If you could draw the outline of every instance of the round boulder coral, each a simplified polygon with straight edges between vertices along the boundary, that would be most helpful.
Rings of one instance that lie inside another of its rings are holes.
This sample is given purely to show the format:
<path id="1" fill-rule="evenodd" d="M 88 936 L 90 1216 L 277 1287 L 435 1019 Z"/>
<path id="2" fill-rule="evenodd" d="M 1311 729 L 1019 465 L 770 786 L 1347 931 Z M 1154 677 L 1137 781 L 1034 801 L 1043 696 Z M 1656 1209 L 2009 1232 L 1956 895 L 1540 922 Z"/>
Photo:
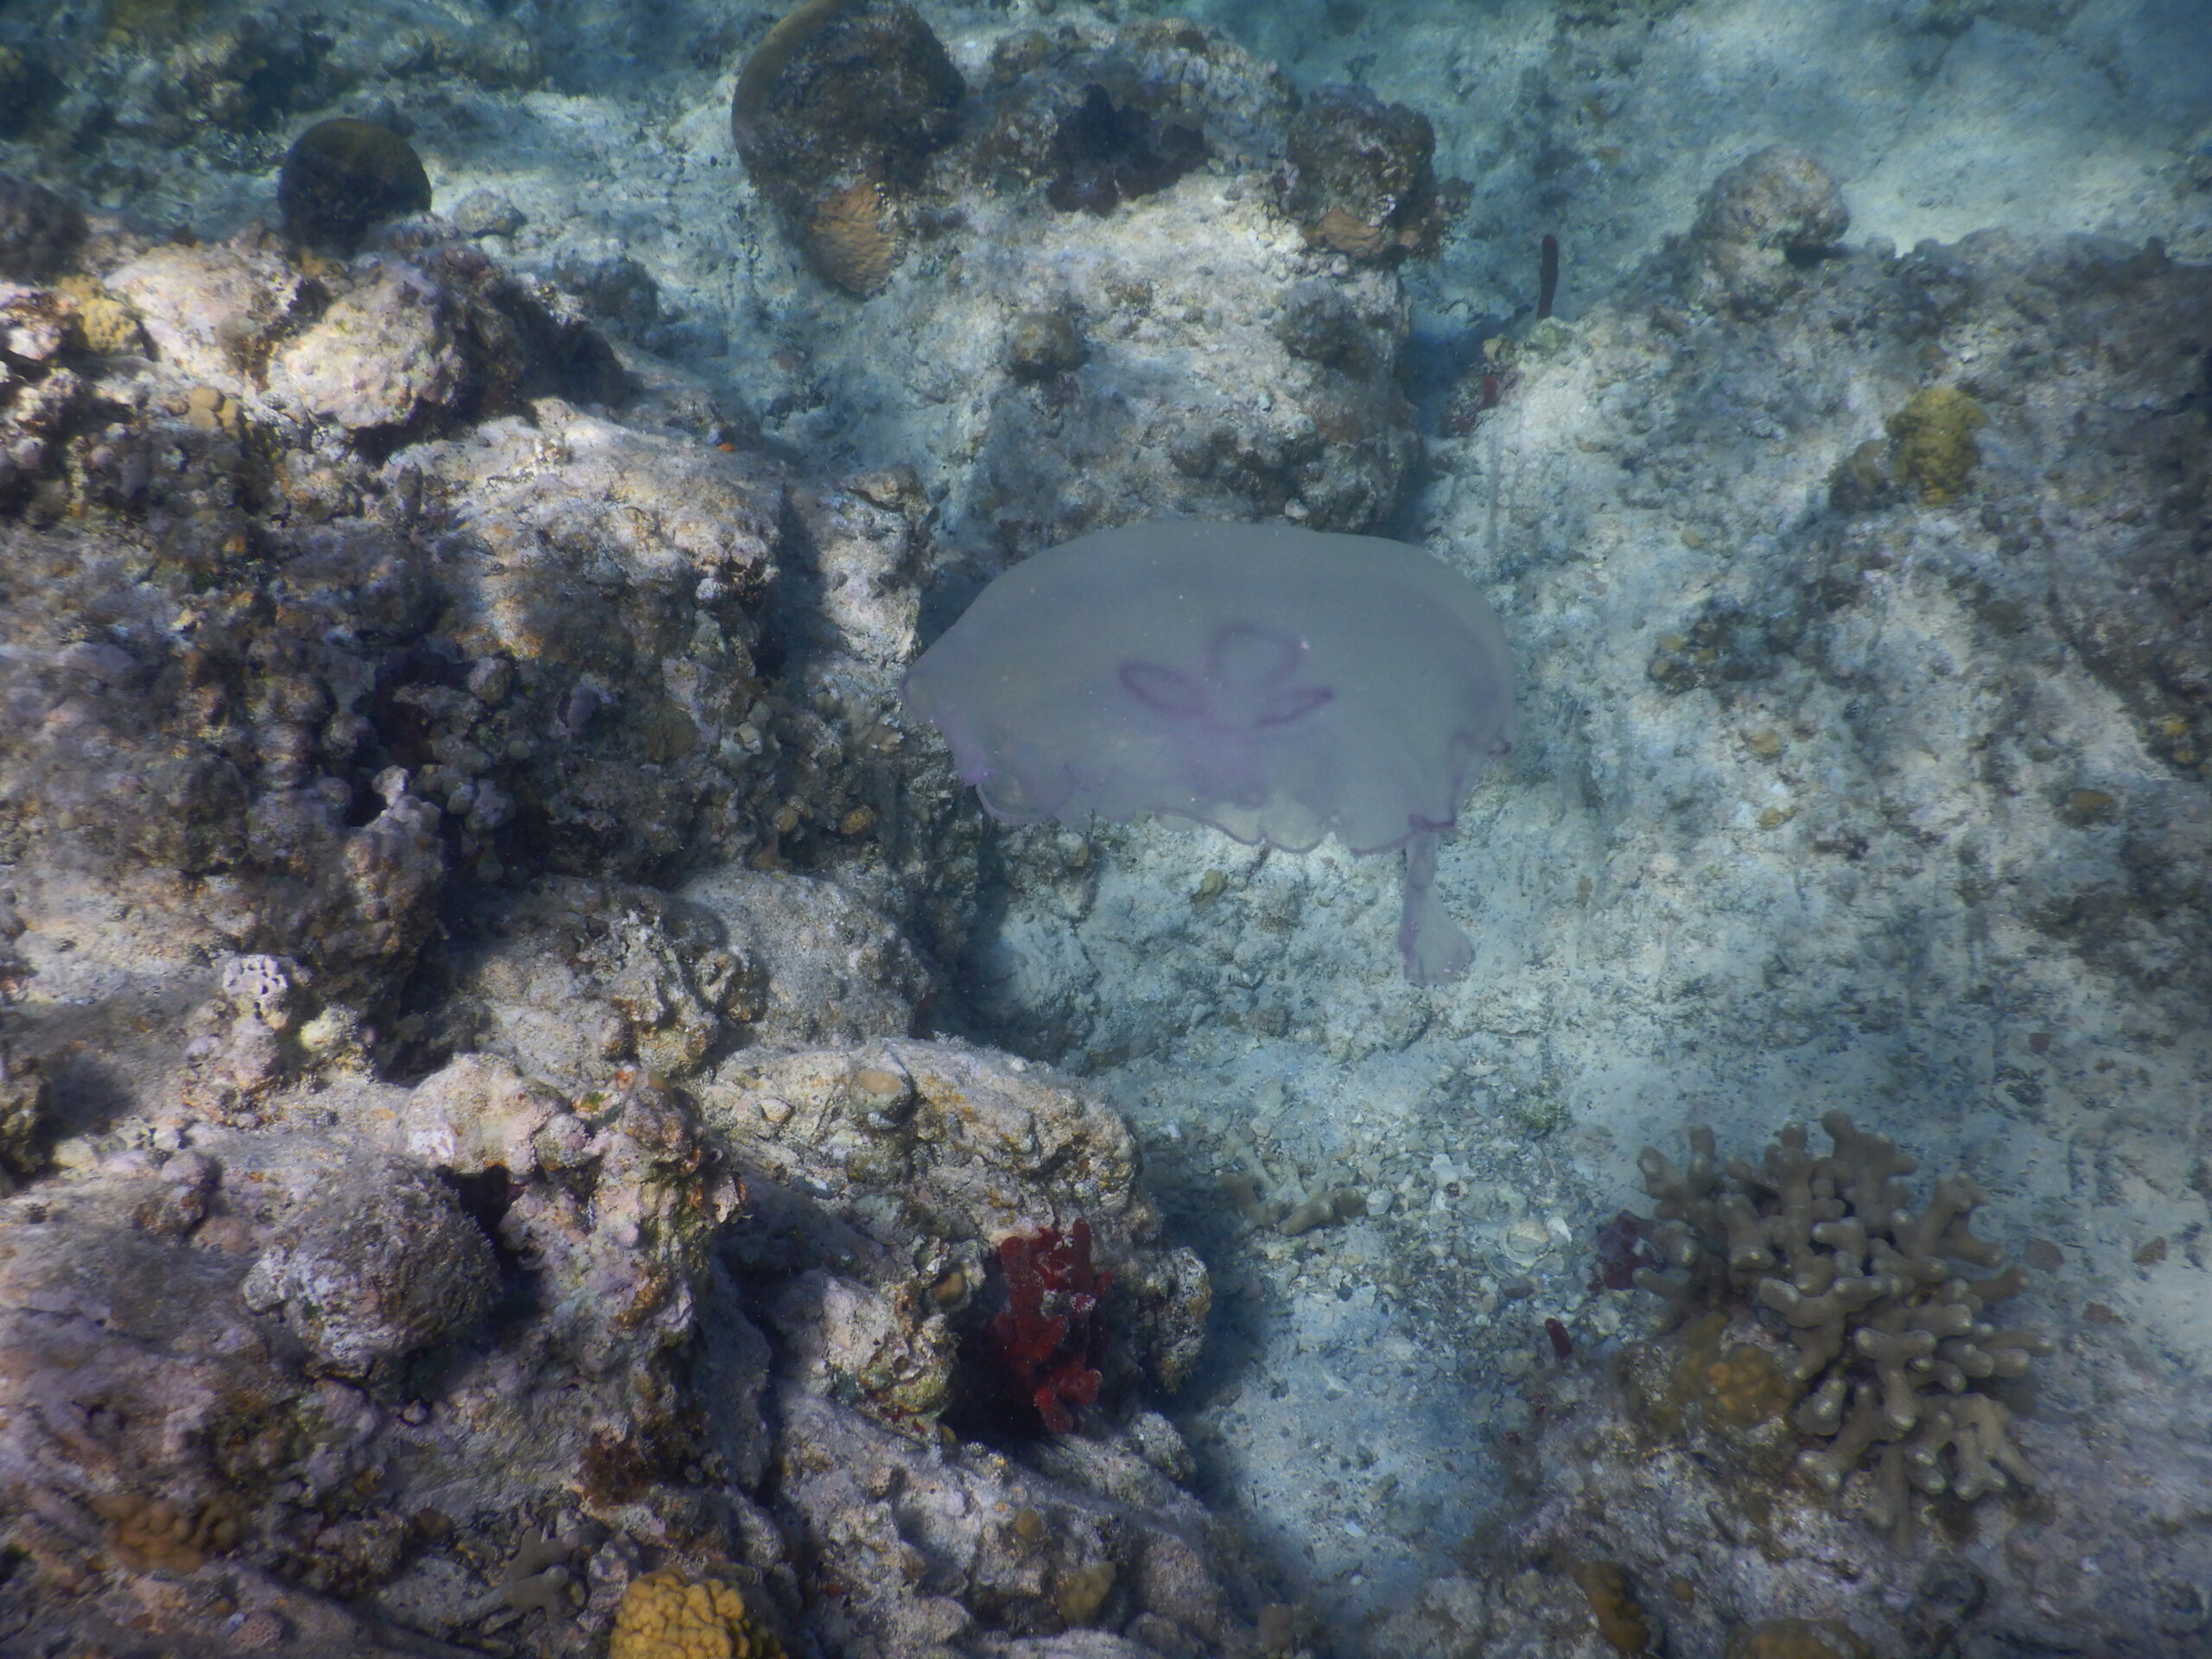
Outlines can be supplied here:
<path id="1" fill-rule="evenodd" d="M 771 30 L 745 67 L 733 98 L 731 131 L 747 168 L 817 273 L 852 294 L 866 296 L 883 286 L 903 253 L 906 237 L 899 204 L 918 185 L 929 156 L 955 137 L 967 88 L 940 41 L 912 7 L 881 0 L 854 6 L 841 0 L 808 0 Z"/>
<path id="2" fill-rule="evenodd" d="M 321 1368 L 335 1375 L 359 1376 L 378 1364 L 465 1332 L 487 1312 L 497 1288 L 498 1268 L 489 1241 L 442 1180 L 421 1166 L 392 1159 L 346 1177 L 294 1210 L 240 1288 L 248 1306 L 259 1313 L 280 1309 Z"/>
<path id="3" fill-rule="evenodd" d="M 404 137 L 380 124 L 344 117 L 319 123 L 302 134 L 288 151 L 278 178 L 278 201 L 286 232 L 300 243 L 352 252 L 372 226 L 383 220 L 429 209 L 432 190 L 420 156 Z"/>
<path id="4" fill-rule="evenodd" d="M 1310 243 L 1366 262 L 1386 263 L 1411 253 L 1432 253 L 1459 196 L 1459 187 L 1443 191 L 1433 173 L 1434 133 L 1427 118 L 1404 105 L 1385 104 L 1363 86 L 1325 86 L 1314 89 L 1289 127 L 1281 205 Z"/>
<path id="5" fill-rule="evenodd" d="M 1707 192 L 1692 235 L 1705 243 L 1742 245 L 1800 256 L 1815 254 L 1839 243 L 1848 228 L 1851 216 L 1836 181 L 1816 162 L 1801 152 L 1770 146 L 1724 171 Z"/>

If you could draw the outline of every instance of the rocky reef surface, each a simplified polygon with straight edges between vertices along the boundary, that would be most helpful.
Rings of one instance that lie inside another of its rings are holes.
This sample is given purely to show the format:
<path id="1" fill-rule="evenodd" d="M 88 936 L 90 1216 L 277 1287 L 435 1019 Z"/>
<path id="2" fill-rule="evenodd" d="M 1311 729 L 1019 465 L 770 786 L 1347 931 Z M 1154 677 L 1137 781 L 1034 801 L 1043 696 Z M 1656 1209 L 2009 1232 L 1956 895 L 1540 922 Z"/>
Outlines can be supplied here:
<path id="1" fill-rule="evenodd" d="M 1127 1127 L 1090 1090 L 1007 1055 L 913 1038 L 942 981 L 903 931 L 851 887 L 791 868 L 809 838 L 865 844 L 888 822 L 884 695 L 913 629 L 912 487 L 896 475 L 836 484 L 728 442 L 688 382 L 622 361 L 571 306 L 426 224 L 337 267 L 254 230 L 218 245 L 160 243 L 99 225 L 79 284 L 0 289 L 9 397 L 5 615 L 9 1185 L 0 1212 L 0 1475 L 9 1496 L 0 1615 L 10 1651 L 556 1653 L 678 1651 L 682 1621 L 652 1598 L 699 1585 L 713 1618 L 804 1652 L 1064 1651 L 1054 1633 L 1109 1624 L 1157 1652 L 1249 1651 L 1265 1585 L 1236 1539 L 1185 1491 L 1190 1456 L 1165 1418 L 1139 1408 L 1018 1460 L 1039 1425 L 954 1372 L 986 1370 L 999 1243 L 1081 1227 L 1108 1282 L 1108 1398 L 1128 1404 L 1188 1375 L 1211 1300 L 1205 1268 L 1162 1238 Z M 832 648 L 777 619 L 810 581 L 841 588 L 810 616 L 866 618 L 865 645 Z M 88 337 L 96 304 L 127 315 L 127 339 Z"/>
<path id="2" fill-rule="evenodd" d="M 232 4 L 0 12 L 0 1642 L 7 1654 L 1114 1656 L 2177 1653 L 2212 1638 L 2206 1001 L 2212 950 L 2209 164 L 2158 47 L 2167 8 L 1892 7 L 1821 99 L 1804 95 L 1802 10 L 1597 3 L 1482 17 L 1332 5 L 1306 22 L 1081 6 L 505 9 L 384 0 L 334 17 Z M 1166 514 L 1271 518 L 1418 539 L 1485 588 L 1522 661 L 1522 747 L 1475 791 L 1441 877 L 1478 946 L 1465 981 L 1416 990 L 1389 963 L 1395 873 L 1336 852 L 1266 855 L 1159 824 L 994 830 L 897 699 L 904 665 L 1010 559 L 1083 531 Z M 2031 71 L 2075 111 L 1970 181 L 1930 159 Z M 1774 73 L 1731 125 L 1667 117 L 1713 39 Z M 1869 156 L 1851 118 L 1928 85 L 1891 153 Z M 1764 1162 L 1672 1165 L 1686 1117 Z M 1823 1160 L 1785 1124 L 1842 1123 Z"/>

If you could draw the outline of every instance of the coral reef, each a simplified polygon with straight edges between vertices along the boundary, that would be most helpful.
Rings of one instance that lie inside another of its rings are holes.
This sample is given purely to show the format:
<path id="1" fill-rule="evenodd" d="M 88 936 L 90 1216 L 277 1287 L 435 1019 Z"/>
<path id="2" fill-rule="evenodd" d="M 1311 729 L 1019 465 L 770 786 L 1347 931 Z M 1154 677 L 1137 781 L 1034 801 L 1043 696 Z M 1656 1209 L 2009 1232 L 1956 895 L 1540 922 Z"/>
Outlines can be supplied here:
<path id="1" fill-rule="evenodd" d="M 164 1605 L 158 1629 L 177 1644 L 218 1643 L 239 1613 L 284 1634 L 279 1651 L 410 1652 L 411 1632 L 490 1653 L 550 1654 L 778 1651 L 762 1618 L 798 1613 L 847 1652 L 884 1656 L 1093 1625 L 1159 1653 L 1252 1651 L 1225 1585 L 1241 1569 L 1234 1541 L 1175 1482 L 1192 1471 L 1176 1431 L 1153 1413 L 1091 1421 L 1035 1468 L 944 1433 L 959 1382 L 956 1320 L 980 1346 L 990 1218 L 1096 1211 L 1127 1316 L 1112 1363 L 1173 1382 L 1194 1360 L 1206 1305 L 1205 1273 L 1186 1253 L 1160 1250 L 1121 1120 L 1064 1078 L 969 1050 L 903 1040 L 780 1058 L 702 1085 L 702 1114 L 633 1066 L 604 1065 L 596 1085 L 569 1095 L 486 1055 L 461 1056 L 410 1090 L 372 1082 L 298 1051 L 316 1075 L 264 1094 L 288 1131 L 196 1129 L 193 1151 L 126 1151 L 0 1203 L 0 1336 L 14 1358 L 0 1384 L 0 1543 L 16 1566 L 0 1588 L 0 1632 L 97 1630 L 130 1617 L 152 1583 L 221 1565 L 229 1599 Z M 282 963 L 232 963 L 226 1007 L 289 1038 L 313 1008 Z M 1065 1280 L 1103 1290 L 1070 1243 Z M 938 1236 L 914 1250 L 925 1206 Z M 80 1404 L 107 1426 L 76 1427 Z"/>
<path id="2" fill-rule="evenodd" d="M 2204 155 L 2144 72 L 2183 0 L 2048 29 L 2018 4 L 1908 5 L 1844 22 L 1781 0 L 1389 10 L 1206 8 L 1294 68 L 1313 96 L 1207 23 L 1083 4 L 928 10 L 815 0 L 780 26 L 747 9 L 111 0 L 0 10 L 0 168 L 83 206 L 83 224 L 0 289 L 0 1651 L 594 1659 L 613 1642 L 978 1659 L 1560 1656 L 2190 1651 L 2208 1629 L 2202 1299 L 2207 805 Z M 1137 517 L 1297 522 L 1423 541 L 1478 582 L 1525 644 L 1526 762 L 1477 791 L 1436 877 L 1480 913 L 1476 972 L 1420 995 L 1361 966 L 1388 931 L 1370 870 L 1319 856 L 1203 850 L 1172 827 L 988 828 L 896 702 L 900 673 L 985 582 L 1039 548 Z M 1718 1211 L 1701 1311 L 1660 1341 L 1621 1343 L 1637 1270 L 1682 1275 L 1611 1211 L 1609 1141 L 1656 1111 L 1770 1109 L 1783 1097 L 1922 1121 L 2036 1237 L 2023 1319 L 2065 1339 L 2027 1378 L 1966 1377 L 1998 1319 L 1930 1283 L 1801 1381 L 1845 1266 L 1821 1240 L 1738 1283 Z M 312 122 L 358 114 L 421 147 L 391 213 L 283 236 L 285 145 Z M 786 150 L 743 179 L 714 128 L 728 113 Z M 1469 233 L 1452 237 L 1438 155 L 1484 179 Z M 1960 1495 L 2016 1453 L 2037 1484 L 2005 1503 Z M 1756 156 L 1696 201 L 1701 172 L 1776 136 L 1814 151 Z M 1978 97 L 1990 69 L 2035 76 L 2032 104 Z"/>
<path id="3" fill-rule="evenodd" d="M 251 232 L 226 245 L 147 249 L 105 274 L 142 323 L 158 359 L 74 359 L 61 306 L 23 310 L 0 489 L 38 521 L 76 512 L 48 536 L 11 524 L 8 664 L 10 847 L 168 870 L 169 892 L 146 899 L 205 915 L 210 895 L 175 883 L 223 883 L 218 949 L 296 954 L 326 1004 L 384 1005 L 413 963 L 451 870 L 498 878 L 505 854 L 644 871 L 702 845 L 777 836 L 776 760 L 746 651 L 773 573 L 777 480 L 706 447 L 630 432 L 543 402 L 537 421 L 487 431 L 513 458 L 488 498 L 474 455 L 423 443 L 389 476 L 372 460 L 318 448 L 317 429 L 366 433 L 484 414 L 591 357 L 580 335 L 473 249 L 437 245 L 310 283 L 284 251 Z M 548 602 L 567 569 L 590 563 L 612 605 L 580 629 Z M 579 468 L 629 499 L 580 513 L 569 487 Z M 569 483 L 548 478 L 549 440 L 569 457 Z M 87 605 L 104 620 L 97 646 L 77 633 Z M 648 755 L 645 772 L 611 758 L 636 741 Z M 637 514 L 657 512 L 664 540 L 641 538 Z M 466 512 L 469 531 L 441 528 L 448 512 Z"/>
<path id="4" fill-rule="evenodd" d="M 2052 1351 L 2046 1338 L 1992 1323 L 1985 1311 L 2025 1284 L 2024 1270 L 2003 1266 L 2002 1250 L 1969 1230 L 1983 1195 L 1967 1177 L 1945 1177 L 1917 1211 L 1901 1178 L 1918 1166 L 1885 1137 L 1858 1129 L 1847 1114 L 1833 1110 L 1821 1119 L 1834 1150 L 1815 1157 L 1801 1125 L 1784 1127 L 1757 1166 L 1738 1159 L 1719 1166 L 1710 1129 L 1691 1128 L 1692 1158 L 1681 1167 L 1651 1147 L 1638 1159 L 1660 1224 L 1653 1243 L 1680 1277 L 1647 1268 L 1637 1272 L 1636 1285 L 1665 1299 L 1672 1324 L 1708 1310 L 1727 1318 L 1714 1304 L 1742 1298 L 1777 1319 L 1788 1336 L 1769 1365 L 1754 1348 L 1702 1363 L 1723 1414 L 1744 1421 L 1777 1414 L 1793 1395 L 1792 1427 L 1827 1444 L 1798 1454 L 1797 1470 L 1827 1494 L 1840 1494 L 1849 1481 L 1869 1522 L 1904 1533 L 1925 1499 L 1948 1493 L 1966 1501 L 2035 1484 L 2035 1476 L 2006 1434 L 2012 1414 L 1993 1390 L 2025 1375 L 2031 1357 Z M 1872 1476 L 1852 1478 L 1871 1458 Z M 1958 1264 L 1987 1271 L 1969 1279 Z"/>
<path id="5" fill-rule="evenodd" d="M 1506 1476 L 1526 1502 L 1491 1521 L 1376 1646 L 1394 1655 L 1601 1651 L 1567 1565 L 1600 1555 L 1628 1571 L 1664 1651 L 1719 1655 L 1744 1627 L 1805 1620 L 1836 1651 L 1926 1653 L 2081 1645 L 2152 1659 L 2202 1639 L 2206 1436 L 2169 1426 L 2202 1390 L 2200 1360 L 2148 1348 L 2200 1326 L 2176 1218 L 2203 1216 L 2194 1109 L 2203 1051 L 2164 1068 L 2154 1055 L 2196 1041 L 2204 931 L 2201 639 L 2186 624 L 2205 497 L 2196 428 L 2202 362 L 2166 348 L 2207 336 L 2202 268 L 2108 241 L 2038 242 L 1994 232 L 1958 244 L 1761 251 L 1759 304 L 1731 295 L 1700 242 L 1662 251 L 1635 285 L 1577 315 L 1558 355 L 1529 354 L 1499 425 L 1431 448 L 1460 474 L 1434 524 L 1477 537 L 1494 511 L 1534 563 L 1512 581 L 1576 669 L 1531 666 L 1571 706 L 1624 639 L 1644 638 L 1653 671 L 1602 737 L 1564 745 L 1651 817 L 1628 882 L 1586 890 L 1618 954 L 1608 986 L 1649 985 L 1649 1011 L 1588 999 L 1570 974 L 1496 991 L 1499 1006 L 1582 1010 L 1585 1064 L 1617 1053 L 1624 1030 L 1666 1065 L 1664 1089 L 1734 1113 L 1735 1135 L 1764 1137 L 1773 1100 L 1805 1091 L 1926 1124 L 1923 1164 L 1958 1158 L 2005 1211 L 2006 1249 L 2035 1270 L 2016 1298 L 1968 1314 L 1923 1286 L 1929 1321 L 2032 1325 L 2055 1340 L 2024 1377 L 1971 1379 L 1958 1395 L 1902 1361 L 1920 1426 L 1865 1445 L 1834 1497 L 1821 1489 L 1859 1385 L 1883 1393 L 1877 1363 L 1852 1340 L 1833 1363 L 1853 1375 L 1834 1431 L 1802 1433 L 1791 1414 L 1809 1395 L 1787 1368 L 1804 1333 L 1728 1281 L 1724 1225 L 1705 1256 L 1718 1302 L 1660 1341 L 1611 1342 L 1649 1296 L 1614 1287 L 1662 1264 L 1597 1194 L 1572 1221 L 1580 1259 L 1532 1268 L 1509 1230 L 1421 1307 L 1462 1353 L 1497 1353 Z M 1981 405 L 1983 462 L 1950 511 L 1929 512 L 1895 479 L 1885 419 L 1935 379 Z M 1398 1175 L 1390 1249 L 1465 1253 L 1489 1181 L 1527 1188 L 1526 1149 L 1470 1160 L 1456 1116 L 1437 1122 L 1454 1166 Z M 1133 1016 L 1129 987 L 1166 982 L 1141 964 L 1097 971 L 1098 1000 L 1070 1024 L 1090 1053 L 1160 1039 L 1173 1058 L 1128 1068 L 1192 1131 L 1173 1069 L 1217 1050 L 1174 1030 L 1172 1004 Z M 1280 982 L 1286 894 L 1265 870 L 1232 882 L 1205 945 Z M 1973 1499 L 1914 1488 L 1932 1471 L 1949 1484 L 1986 1453 L 1977 1395 L 2018 1414 L 2000 1430 L 2037 1484 Z M 1385 1011 L 1344 1006 L 1340 982 L 1327 1003 L 1255 994 L 1246 1007 L 1352 1045 Z M 1101 880 L 1080 943 L 1090 953 L 1136 924 L 1139 956 L 1174 950 Z M 1712 920 L 1713 949 L 1658 965 L 1637 955 L 1680 906 Z M 1516 448 L 1537 420 L 1572 461 L 1532 508 Z M 1593 1124 L 1649 1107 L 1642 1083 L 1581 1095 Z M 1894 1446 L 1910 1531 L 1883 1529 L 1882 1453 Z M 1682 755 L 1679 794 L 1642 769 L 1659 734 Z M 1311 1539 L 1345 1512 L 1373 1526 L 1383 1505 L 1313 1503 Z M 1564 1365 L 1546 1353 L 1541 1318 L 1560 1317 L 1576 1344 Z M 1843 470 L 1858 451 L 1875 483 L 1849 500 Z M 1968 1283 L 2005 1275 L 1955 1258 L 1933 1266 Z M 1944 1444 L 1924 1471 L 1902 1452 L 1923 1433 Z M 1468 1397 L 1463 1367 L 1440 1373 L 1435 1399 Z M 1516 1096 L 1491 1078 L 1476 1095 L 1500 1118 Z M 1282 1447 L 1306 1446 L 1302 1412 L 1284 1408 Z M 1266 1498 L 1288 1511 L 1304 1489 L 1279 1478 Z M 1531 861 L 1561 857 L 1548 830 L 1527 842 Z M 1708 480 L 1732 504 L 1710 514 L 1693 505 Z M 2127 1572 L 2081 1573 L 2082 1548 Z M 1241 1460 L 1262 1484 L 1286 1453 Z M 1279 1164 L 1319 1157 L 1286 1134 Z M 1515 1076 L 1510 1043 L 1484 1061 Z M 1923 1217 L 1926 1186 L 1897 1206 Z"/>
<path id="6" fill-rule="evenodd" d="M 1154 512 L 1249 520 L 1283 514 L 1319 528 L 1372 530 L 1389 523 L 1417 456 L 1412 411 L 1393 374 L 1406 323 L 1403 291 L 1387 268 L 1351 269 L 1325 251 L 1281 262 L 1273 188 L 1295 100 L 1287 78 L 1211 29 L 1180 19 L 1132 19 L 1115 28 L 1090 19 L 1002 35 L 943 144 L 913 162 L 909 183 L 882 169 L 824 175 L 822 152 L 793 156 L 806 191 L 787 226 L 830 211 L 868 289 L 907 247 L 928 251 L 895 302 L 851 313 L 850 327 L 764 393 L 763 423 L 804 443 L 836 415 L 816 391 L 866 377 L 871 420 L 965 448 L 932 521 L 938 546 L 993 567 L 1021 552 L 1127 519 L 1122 504 L 1141 500 Z M 1302 359 L 1275 337 L 1276 294 L 1301 280 L 1340 291 L 1344 327 L 1327 359 Z M 1112 180 L 1117 208 L 1103 219 L 1052 204 L 1103 194 Z M 1165 183 L 1204 143 L 1206 162 L 1173 188 L 1132 197 L 1123 186 Z M 812 48 L 799 41 L 771 86 L 796 86 Z M 821 41 L 874 15 L 849 8 L 821 23 Z M 1128 149 L 1141 126 L 1149 135 L 1145 155 Z"/>

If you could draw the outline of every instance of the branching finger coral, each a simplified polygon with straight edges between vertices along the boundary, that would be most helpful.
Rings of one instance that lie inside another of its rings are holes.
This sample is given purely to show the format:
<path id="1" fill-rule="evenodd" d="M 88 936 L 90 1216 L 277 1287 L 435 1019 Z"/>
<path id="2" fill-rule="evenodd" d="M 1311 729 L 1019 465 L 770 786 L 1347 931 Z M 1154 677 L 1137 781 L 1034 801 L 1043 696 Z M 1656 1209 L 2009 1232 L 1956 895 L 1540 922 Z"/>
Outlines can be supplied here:
<path id="1" fill-rule="evenodd" d="M 1650 1147 L 1638 1160 L 1659 1223 L 1650 1242 L 1672 1271 L 1638 1268 L 1636 1286 L 1666 1299 L 1669 1328 L 1732 1302 L 1749 1303 L 1782 1341 L 1774 1357 L 1795 1395 L 1789 1423 L 1813 1441 L 1797 1457 L 1799 1474 L 1830 1497 L 1855 1484 L 1857 1505 L 1874 1524 L 1902 1533 L 1912 1522 L 1915 1498 L 1949 1494 L 1964 1500 L 2035 1483 L 2034 1472 L 2008 1436 L 2011 1412 L 1985 1385 L 2021 1377 L 2050 1344 L 2038 1334 L 1993 1323 L 1986 1310 L 2023 1288 L 2023 1270 L 2005 1265 L 2001 1249 L 1969 1230 L 1984 1195 L 1969 1178 L 1946 1176 L 1918 1208 L 1904 1180 L 1918 1165 L 1885 1137 L 1861 1131 L 1840 1110 L 1821 1119 L 1834 1149 L 1816 1157 L 1801 1125 L 1784 1127 L 1757 1166 L 1738 1159 L 1720 1166 L 1710 1129 L 1690 1128 L 1691 1157 L 1681 1166 Z M 1871 1460 L 1871 1478 L 1852 1481 Z"/>

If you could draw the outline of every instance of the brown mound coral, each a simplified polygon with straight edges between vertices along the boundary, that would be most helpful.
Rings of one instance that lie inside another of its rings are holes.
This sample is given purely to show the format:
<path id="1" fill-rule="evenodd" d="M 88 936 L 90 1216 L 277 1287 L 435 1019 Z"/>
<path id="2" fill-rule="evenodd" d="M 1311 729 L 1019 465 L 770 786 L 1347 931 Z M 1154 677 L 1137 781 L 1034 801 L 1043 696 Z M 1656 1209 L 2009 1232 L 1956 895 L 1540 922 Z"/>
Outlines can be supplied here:
<path id="1" fill-rule="evenodd" d="M 1648 1147 L 1638 1160 L 1661 1224 L 1653 1242 L 1681 1277 L 1647 1269 L 1636 1273 L 1637 1287 L 1668 1299 L 1671 1324 L 1705 1313 L 1694 1329 L 1709 1334 L 1717 1305 L 1748 1300 L 1784 1339 L 1774 1356 L 1795 1399 L 1790 1424 L 1817 1442 L 1797 1456 L 1798 1472 L 1827 1495 L 1852 1494 L 1870 1522 L 1903 1533 L 1923 1499 L 1948 1494 L 1967 1501 L 2036 1478 L 2006 1433 L 2012 1414 L 1991 1388 L 2025 1375 L 2031 1357 L 2050 1351 L 2044 1338 L 1988 1321 L 1986 1308 L 2023 1287 L 2023 1270 L 2004 1266 L 2001 1249 L 1968 1230 L 1983 1195 L 1965 1176 L 1945 1177 L 1919 1209 L 1899 1179 L 1918 1166 L 1885 1137 L 1863 1132 L 1838 1110 L 1821 1119 L 1834 1149 L 1816 1158 L 1802 1126 L 1785 1126 L 1757 1166 L 1738 1159 L 1719 1167 L 1711 1130 L 1691 1128 L 1692 1158 L 1681 1167 Z M 1990 1270 L 1970 1279 L 1960 1265 Z"/>
<path id="2" fill-rule="evenodd" d="M 807 221 L 799 240 L 821 276 L 848 291 L 863 296 L 880 290 L 904 253 L 904 237 L 894 209 L 880 182 L 869 178 L 834 192 L 821 201 Z"/>
<path id="3" fill-rule="evenodd" d="M 1440 188 L 1433 172 L 1434 132 L 1427 118 L 1404 105 L 1384 104 L 1363 86 L 1324 86 L 1314 90 L 1289 126 L 1282 207 L 1311 243 L 1368 263 L 1390 262 L 1408 253 L 1433 253 L 1445 226 L 1457 211 L 1465 188 L 1456 180 Z"/>
<path id="4" fill-rule="evenodd" d="M 351 253 L 371 227 L 383 220 L 429 209 L 432 190 L 420 156 L 404 138 L 380 124 L 344 117 L 318 123 L 302 134 L 289 150 L 279 174 L 278 202 L 286 232 L 302 244 Z"/>
<path id="5" fill-rule="evenodd" d="M 811 265 L 827 280 L 861 297 L 880 289 L 905 251 L 902 200 L 918 186 L 929 156 L 954 137 L 967 89 L 940 41 L 911 6 L 865 0 L 808 0 L 769 32 L 741 72 L 732 105 L 732 136 L 747 168 Z"/>

